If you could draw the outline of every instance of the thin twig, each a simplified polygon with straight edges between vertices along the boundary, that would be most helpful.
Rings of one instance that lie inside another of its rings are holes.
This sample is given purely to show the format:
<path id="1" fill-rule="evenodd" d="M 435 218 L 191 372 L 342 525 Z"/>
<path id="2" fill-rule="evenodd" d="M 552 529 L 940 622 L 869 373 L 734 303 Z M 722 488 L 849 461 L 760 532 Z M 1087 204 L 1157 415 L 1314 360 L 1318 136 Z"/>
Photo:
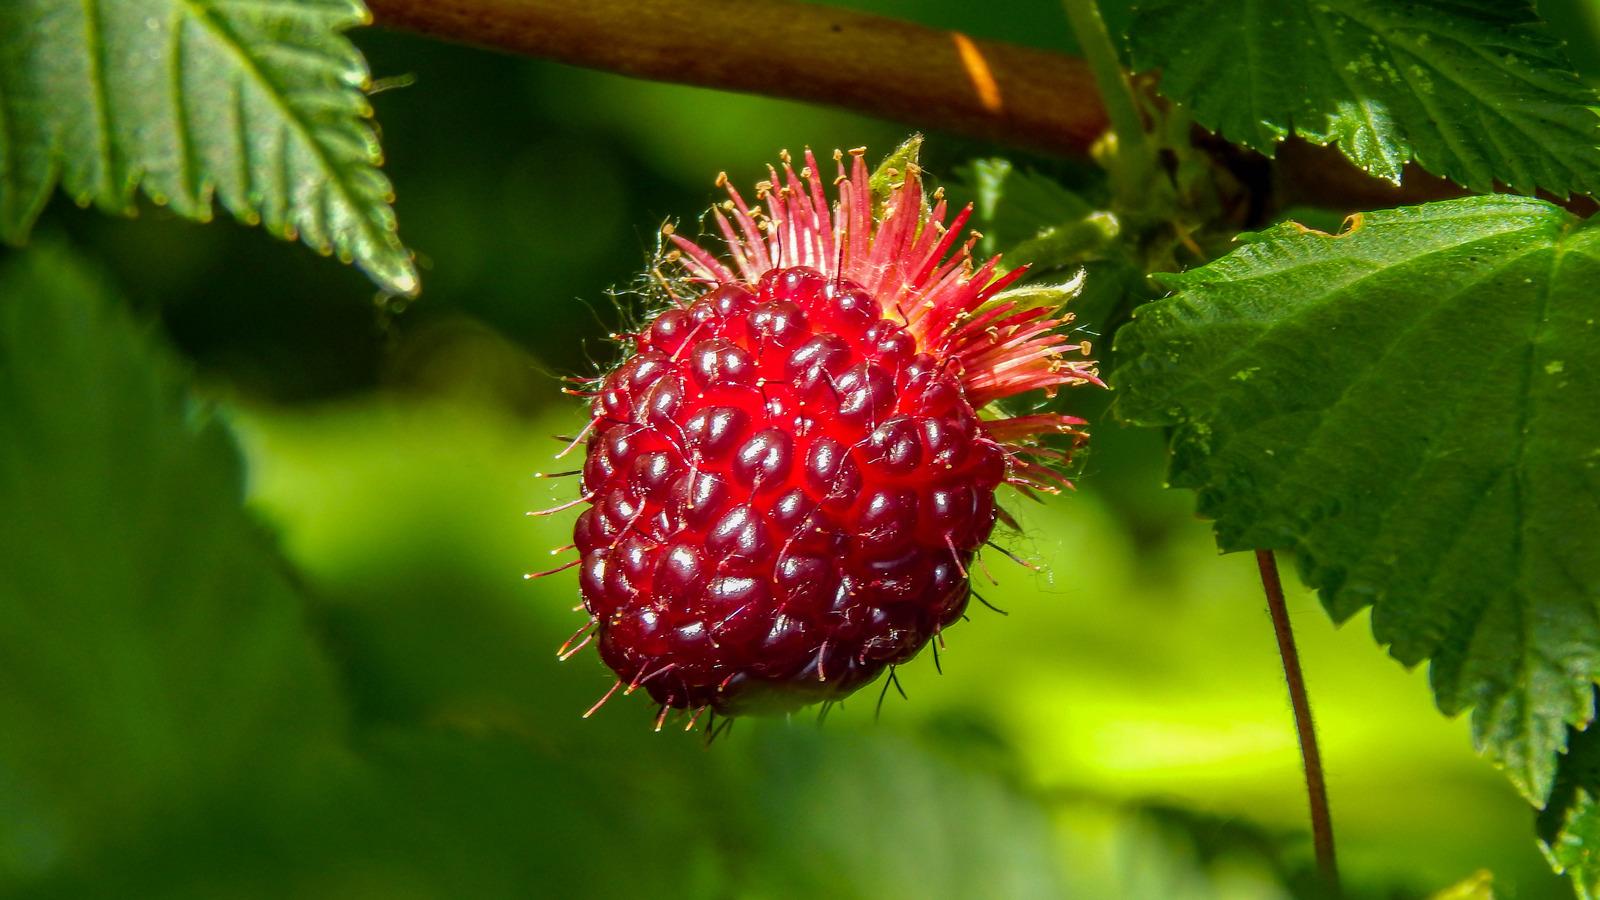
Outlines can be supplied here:
<path id="1" fill-rule="evenodd" d="M 1325 779 L 1308 696 L 1289 618 L 1275 557 L 1271 550 L 1257 550 L 1256 556 L 1289 692 L 1302 756 L 1310 813 L 1314 851 L 1319 871 L 1332 896 L 1339 896 L 1340 886 Z"/>

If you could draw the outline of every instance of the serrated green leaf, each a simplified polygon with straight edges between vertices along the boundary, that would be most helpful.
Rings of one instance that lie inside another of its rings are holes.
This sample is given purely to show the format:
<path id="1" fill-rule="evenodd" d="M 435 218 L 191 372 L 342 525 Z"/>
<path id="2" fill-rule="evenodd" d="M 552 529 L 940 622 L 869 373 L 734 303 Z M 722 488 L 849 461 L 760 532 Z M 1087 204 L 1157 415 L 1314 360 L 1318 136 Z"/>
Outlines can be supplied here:
<path id="1" fill-rule="evenodd" d="M 1600 670 L 1600 320 L 1600 232 L 1543 201 L 1493 195 L 1368 214 L 1339 237 L 1285 224 L 1211 264 L 1164 280 L 1179 293 L 1145 307 L 1117 339 L 1119 411 L 1137 424 L 1173 427 L 1170 482 L 1198 490 L 1200 514 L 1213 519 L 1222 550 L 1294 549 L 1304 577 L 1339 621 L 1371 604 L 1375 637 L 1407 666 L 1428 660 L 1439 707 L 1450 715 L 1471 707 L 1476 741 L 1536 804 L 1545 800 L 1568 723 L 1583 724 L 1592 716 L 1591 686 Z"/>
<path id="2" fill-rule="evenodd" d="M 137 189 L 189 219 L 209 220 L 214 198 L 241 220 L 357 264 L 387 290 L 408 294 L 417 291 L 416 267 L 397 237 L 390 185 L 379 169 L 380 153 L 362 88 L 368 79 L 363 59 L 341 32 L 369 20 L 361 0 L 8 0 L 0 5 L 0 237 L 15 244 L 24 240 L 57 181 L 77 202 L 113 213 L 132 213 Z"/>
<path id="3" fill-rule="evenodd" d="M 241 509 L 242 473 L 238 455 L 226 431 L 187 398 L 179 369 L 95 282 L 54 254 L 36 251 L 0 275 L 0 549 L 0 810 L 0 886 L 50 874 L 71 861 L 192 811 L 212 793 L 288 762 L 312 736 L 331 744 L 342 726 L 342 710 L 304 621 L 302 602 L 267 537 Z"/>
<path id="4" fill-rule="evenodd" d="M 1538 817 L 1537 828 L 1545 855 L 1555 869 L 1569 876 L 1579 897 L 1587 900 L 1600 895 L 1600 728 L 1583 731 L 1574 729 L 1570 734 L 1567 753 L 1561 760 L 1554 788 L 1548 804 Z"/>
<path id="5" fill-rule="evenodd" d="M 1497 181 L 1524 193 L 1540 187 L 1558 194 L 1600 192 L 1600 119 L 1593 110 L 1596 94 L 1580 83 L 1560 44 L 1549 34 L 1528 0 L 1429 0 L 1403 3 L 1386 0 L 1156 0 L 1141 3 L 1128 37 L 1137 67 L 1162 69 L 1161 91 L 1192 110 L 1198 122 L 1232 140 L 1266 153 L 1292 132 L 1317 143 L 1337 142 L 1343 154 L 1371 174 L 1397 183 L 1408 160 L 1475 190 L 1489 191 Z"/>

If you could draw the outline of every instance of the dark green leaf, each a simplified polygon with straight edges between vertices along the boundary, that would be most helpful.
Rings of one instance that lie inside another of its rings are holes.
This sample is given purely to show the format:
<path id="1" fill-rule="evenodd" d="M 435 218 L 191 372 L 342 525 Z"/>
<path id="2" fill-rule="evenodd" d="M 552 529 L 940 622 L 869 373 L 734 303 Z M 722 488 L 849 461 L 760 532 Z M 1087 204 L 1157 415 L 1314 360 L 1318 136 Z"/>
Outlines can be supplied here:
<path id="1" fill-rule="evenodd" d="M 1129 37 L 1136 66 L 1162 69 L 1161 91 L 1192 109 L 1198 121 L 1229 139 L 1268 153 L 1291 132 L 1318 143 L 1337 142 L 1346 156 L 1374 176 L 1397 182 L 1408 160 L 1476 190 L 1490 190 L 1497 181 L 1524 193 L 1538 187 L 1560 194 L 1600 192 L 1600 119 L 1592 109 L 1596 94 L 1581 85 L 1559 43 L 1547 32 L 1528 0 L 1249 0 L 1155 0 L 1141 4 Z"/>
<path id="2" fill-rule="evenodd" d="M 1073 266 L 1102 257 L 1122 229 L 1116 215 L 1096 207 L 1052 179 L 1031 171 L 1019 170 L 1007 159 L 976 159 L 960 174 L 973 196 L 975 221 L 984 236 L 982 248 L 985 253 L 1004 253 L 1007 265 L 1027 264 L 1047 268 Z"/>
<path id="3" fill-rule="evenodd" d="M 1220 261 L 1164 280 L 1178 295 L 1144 307 L 1116 343 L 1124 363 L 1115 378 L 1121 415 L 1143 425 L 1173 426 L 1171 484 L 1198 490 L 1201 515 L 1213 519 L 1222 549 L 1290 548 L 1336 620 L 1372 605 L 1374 635 L 1408 666 L 1427 659 L 1440 708 L 1450 714 L 1472 707 L 1475 738 L 1536 804 L 1545 800 L 1568 723 L 1581 725 L 1592 717 L 1591 685 L 1600 669 L 1600 319 L 1600 231 L 1541 201 L 1492 195 L 1369 214 L 1339 237 L 1287 225 L 1262 233 Z"/>
<path id="4" fill-rule="evenodd" d="M 66 3 L 55 0 L 8 0 L 0 5 L 0 239 L 23 241 L 56 182 L 80 203 L 115 213 L 132 213 L 136 189 L 189 219 L 210 219 L 214 196 L 239 219 L 359 265 L 387 290 L 414 294 L 418 279 L 409 254 L 397 238 L 390 185 L 378 168 L 380 153 L 362 90 L 368 76 L 361 56 L 341 32 L 369 18 L 360 0 L 127 0 Z"/>
<path id="5" fill-rule="evenodd" d="M 1579 895 L 1585 899 L 1600 895 L 1600 729 L 1592 728 L 1586 731 L 1572 730 L 1569 737 L 1567 754 L 1561 761 L 1549 803 L 1539 816 L 1537 826 L 1546 855 L 1556 870 L 1567 873 L 1571 877 Z"/>
<path id="6" fill-rule="evenodd" d="M 187 398 L 178 369 L 92 278 L 42 250 L 0 274 L 0 552 L 0 844 L 0 882 L 43 875 L 99 845 L 127 840 L 158 821 L 168 823 L 218 788 L 244 781 L 312 736 L 337 736 L 343 714 L 304 623 L 301 601 L 267 537 L 243 511 L 240 461 L 226 431 Z"/>

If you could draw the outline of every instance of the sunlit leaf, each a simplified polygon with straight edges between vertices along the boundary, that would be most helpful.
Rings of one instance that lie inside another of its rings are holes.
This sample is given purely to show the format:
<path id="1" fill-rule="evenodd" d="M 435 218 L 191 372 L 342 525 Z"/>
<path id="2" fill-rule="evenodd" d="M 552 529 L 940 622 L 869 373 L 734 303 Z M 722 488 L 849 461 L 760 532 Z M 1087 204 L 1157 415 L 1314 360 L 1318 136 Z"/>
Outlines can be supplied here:
<path id="1" fill-rule="evenodd" d="M 132 213 L 136 191 L 190 219 L 209 220 L 214 198 L 241 220 L 357 264 L 388 290 L 411 294 L 418 288 L 415 267 L 397 235 L 390 185 L 378 168 L 381 157 L 363 90 L 368 78 L 364 61 L 341 32 L 368 19 L 360 0 L 124 0 L 72 3 L 55 0 L 8 0 L 0 5 L 0 239 L 21 243 L 56 183 L 79 203 L 114 213 Z"/>
<path id="2" fill-rule="evenodd" d="M 1173 427 L 1170 482 L 1199 491 L 1200 514 L 1213 519 L 1221 549 L 1279 548 L 1296 551 L 1303 576 L 1340 621 L 1371 604 L 1375 637 L 1408 666 L 1427 659 L 1439 707 L 1449 714 L 1472 708 L 1475 739 L 1535 804 L 1546 797 L 1569 724 L 1582 725 L 1592 716 L 1591 687 L 1600 668 L 1600 416 L 1594 415 L 1600 391 L 1600 232 L 1543 201 L 1490 196 L 1368 214 L 1339 237 L 1286 225 L 1258 235 L 1218 262 L 1164 279 L 1178 294 L 1145 307 L 1118 338 L 1120 413 L 1139 424 Z"/>
<path id="3" fill-rule="evenodd" d="M 1318 143 L 1336 142 L 1347 157 L 1373 175 L 1398 183 L 1407 160 L 1476 190 L 1490 190 L 1496 181 L 1526 193 L 1538 187 L 1560 194 L 1600 192 L 1600 119 L 1591 108 L 1600 100 L 1579 81 L 1559 41 L 1547 31 L 1528 0 L 1249 0 L 1151 0 L 1141 3 L 1128 35 L 1136 65 L 1161 70 L 1161 92 L 1191 109 L 1200 123 L 1237 142 L 1271 155 L 1274 145 L 1293 133 Z"/>
<path id="4" fill-rule="evenodd" d="M 1545 854 L 1555 869 L 1568 875 L 1581 898 L 1600 896 L 1600 729 L 1591 727 L 1587 730 L 1573 729 L 1569 735 L 1567 754 L 1561 759 L 1554 787 L 1549 802 L 1538 818 L 1537 827 Z"/>

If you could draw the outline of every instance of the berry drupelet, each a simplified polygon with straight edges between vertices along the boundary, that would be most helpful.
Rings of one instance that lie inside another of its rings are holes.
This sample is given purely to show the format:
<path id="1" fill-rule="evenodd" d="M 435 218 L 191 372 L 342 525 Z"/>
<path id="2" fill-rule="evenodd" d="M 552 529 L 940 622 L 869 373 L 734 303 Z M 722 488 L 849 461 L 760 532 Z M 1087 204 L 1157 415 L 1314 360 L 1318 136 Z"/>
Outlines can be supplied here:
<path id="1" fill-rule="evenodd" d="M 1060 330 L 1067 317 L 1006 295 L 1023 270 L 1000 274 L 998 257 L 974 266 L 970 240 L 957 244 L 971 210 L 961 210 L 947 227 L 942 196 L 927 197 L 913 165 L 875 209 L 863 156 L 838 154 L 837 202 L 830 207 L 816 161 L 808 151 L 800 174 L 786 160 L 757 193 L 767 208 L 752 207 L 722 178 L 730 199 L 712 215 L 729 253 L 726 261 L 669 230 L 669 264 L 679 266 L 693 298 L 677 297 L 628 339 L 628 356 L 594 388 L 576 530 L 582 598 L 603 660 L 630 690 L 643 687 L 664 707 L 727 713 L 789 709 L 841 697 L 912 656 L 964 613 L 969 594 L 968 566 L 996 523 L 995 489 L 1004 481 L 1046 490 L 1062 479 L 1038 460 L 1068 453 L 1036 444 L 1041 433 L 1065 434 L 1069 448 L 1082 440 L 1081 420 L 1059 415 L 979 414 L 990 402 L 1030 390 L 1098 382 L 1094 366 Z"/>

